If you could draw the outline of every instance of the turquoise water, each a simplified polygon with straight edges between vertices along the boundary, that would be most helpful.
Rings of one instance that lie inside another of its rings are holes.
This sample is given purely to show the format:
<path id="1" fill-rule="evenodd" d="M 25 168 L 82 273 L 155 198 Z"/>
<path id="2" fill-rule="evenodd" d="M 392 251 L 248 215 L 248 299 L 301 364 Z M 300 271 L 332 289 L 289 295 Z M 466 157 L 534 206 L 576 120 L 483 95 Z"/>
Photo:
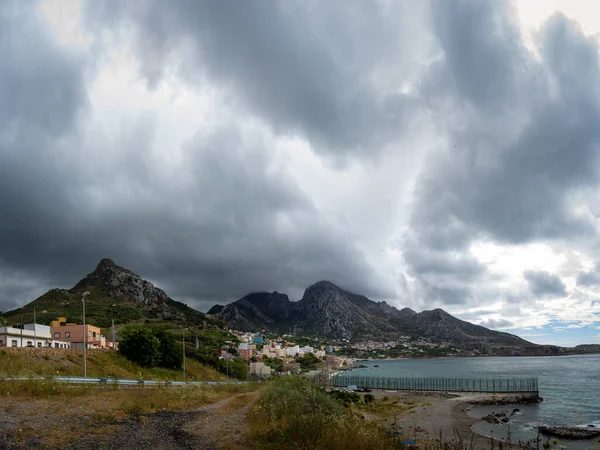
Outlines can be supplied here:
<path id="1" fill-rule="evenodd" d="M 365 369 L 355 369 L 349 374 L 361 376 L 418 377 L 538 377 L 540 396 L 545 399 L 542 403 L 535 405 L 516 405 L 522 411 L 513 417 L 510 430 L 513 440 L 527 440 L 536 437 L 536 426 L 544 424 L 571 426 L 592 424 L 600 428 L 600 355 L 584 355 L 580 356 L 545 357 L 495 357 L 461 358 L 410 359 L 360 362 L 369 367 Z M 488 435 L 492 432 L 495 437 L 505 436 L 507 431 L 507 425 L 492 425 L 485 423 L 477 423 L 474 428 L 478 433 Z M 474 407 L 470 413 L 479 418 L 489 412 L 512 408 L 508 406 L 499 407 Z M 568 442 L 568 449 L 589 448 L 590 442 Z"/>

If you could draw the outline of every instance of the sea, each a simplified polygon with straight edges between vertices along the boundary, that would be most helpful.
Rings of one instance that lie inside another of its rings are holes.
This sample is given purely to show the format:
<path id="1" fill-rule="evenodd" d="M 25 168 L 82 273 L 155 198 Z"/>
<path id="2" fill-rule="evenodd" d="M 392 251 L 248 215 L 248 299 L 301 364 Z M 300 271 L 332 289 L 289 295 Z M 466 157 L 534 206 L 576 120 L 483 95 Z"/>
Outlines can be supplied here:
<path id="1" fill-rule="evenodd" d="M 462 377 L 466 378 L 531 377 L 538 377 L 539 394 L 545 401 L 534 405 L 473 406 L 469 412 L 473 417 L 480 418 L 492 412 L 520 408 L 519 412 L 513 415 L 509 425 L 495 425 L 480 421 L 473 425 L 473 431 L 484 436 L 492 436 L 499 439 L 506 439 L 510 433 L 511 442 L 526 441 L 537 438 L 537 426 L 543 425 L 556 426 L 582 426 L 593 425 L 600 428 L 600 355 L 573 355 L 566 356 L 446 358 L 382 360 L 359 362 L 368 368 L 354 369 L 347 375 L 382 377 Z M 566 445 L 569 450 L 586 449 L 599 442 L 597 437 L 595 440 L 577 441 L 559 441 L 558 445 Z"/>

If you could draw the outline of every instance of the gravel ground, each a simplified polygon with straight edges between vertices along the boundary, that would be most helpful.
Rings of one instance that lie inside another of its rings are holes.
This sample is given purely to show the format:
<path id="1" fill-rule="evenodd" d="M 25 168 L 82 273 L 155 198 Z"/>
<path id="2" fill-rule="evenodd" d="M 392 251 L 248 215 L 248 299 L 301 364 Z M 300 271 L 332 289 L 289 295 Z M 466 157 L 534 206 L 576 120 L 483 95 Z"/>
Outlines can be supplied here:
<path id="1" fill-rule="evenodd" d="M 36 436 L 36 429 L 23 427 L 23 418 L 13 412 L 0 414 L 0 450 L 23 450 L 27 449 L 54 450 L 62 449 L 69 450 L 121 450 L 125 449 L 142 450 L 156 449 L 161 450 L 182 450 L 199 449 L 210 450 L 225 449 L 230 450 L 246 448 L 243 440 L 246 422 L 246 416 L 259 394 L 255 392 L 235 396 L 191 411 L 162 411 L 151 414 L 138 415 L 116 423 L 93 423 L 93 432 L 87 433 L 75 424 L 71 424 L 69 429 L 65 428 L 65 435 L 69 435 L 69 431 L 75 430 L 78 437 L 70 442 L 58 445 L 46 445 Z M 27 418 L 35 417 L 34 411 L 28 411 Z M 39 423 L 52 424 L 52 418 L 46 417 L 47 421 Z M 81 421 L 82 425 L 89 426 L 89 422 Z M 40 410 L 41 416 L 46 414 Z"/>

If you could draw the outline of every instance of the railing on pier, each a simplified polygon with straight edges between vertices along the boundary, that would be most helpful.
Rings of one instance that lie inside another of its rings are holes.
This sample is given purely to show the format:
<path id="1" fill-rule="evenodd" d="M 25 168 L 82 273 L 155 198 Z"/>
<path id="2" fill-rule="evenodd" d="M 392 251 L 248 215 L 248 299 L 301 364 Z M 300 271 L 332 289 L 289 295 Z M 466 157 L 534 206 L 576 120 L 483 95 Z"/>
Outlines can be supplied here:
<path id="1" fill-rule="evenodd" d="M 325 371 L 313 377 L 313 381 L 319 384 L 334 387 L 356 386 L 360 388 L 411 391 L 463 392 L 484 393 L 538 393 L 538 378 L 446 378 L 426 377 L 408 378 L 353 376 L 344 374 L 329 376 Z"/>

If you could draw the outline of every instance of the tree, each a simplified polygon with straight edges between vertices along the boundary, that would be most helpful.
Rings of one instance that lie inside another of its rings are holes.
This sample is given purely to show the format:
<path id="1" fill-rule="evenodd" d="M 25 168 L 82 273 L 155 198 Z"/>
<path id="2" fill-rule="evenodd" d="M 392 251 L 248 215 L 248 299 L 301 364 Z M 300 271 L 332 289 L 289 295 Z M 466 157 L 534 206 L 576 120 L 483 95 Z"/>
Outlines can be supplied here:
<path id="1" fill-rule="evenodd" d="M 176 340 L 174 335 L 162 330 L 158 330 L 153 333 L 160 341 L 160 360 L 158 365 L 166 368 L 178 370 L 182 367 L 183 359 L 182 349 Z"/>
<path id="2" fill-rule="evenodd" d="M 144 367 L 153 367 L 158 366 L 170 369 L 179 369 L 182 367 L 183 359 L 182 349 L 176 340 L 174 335 L 163 330 L 153 330 L 143 327 L 138 327 L 134 328 L 127 328 L 123 333 L 122 339 L 119 344 L 119 352 L 125 356 L 129 360 L 137 363 Z"/>
<path id="3" fill-rule="evenodd" d="M 127 359 L 144 367 L 153 367 L 158 365 L 161 360 L 161 341 L 155 335 L 151 329 L 142 327 L 128 328 L 123 331 L 121 340 L 119 344 L 119 353 L 123 354 Z"/>
<path id="4" fill-rule="evenodd" d="M 6 325 L 8 322 L 6 318 L 5 317 L 0 315 L 0 327 L 6 326 Z"/>

